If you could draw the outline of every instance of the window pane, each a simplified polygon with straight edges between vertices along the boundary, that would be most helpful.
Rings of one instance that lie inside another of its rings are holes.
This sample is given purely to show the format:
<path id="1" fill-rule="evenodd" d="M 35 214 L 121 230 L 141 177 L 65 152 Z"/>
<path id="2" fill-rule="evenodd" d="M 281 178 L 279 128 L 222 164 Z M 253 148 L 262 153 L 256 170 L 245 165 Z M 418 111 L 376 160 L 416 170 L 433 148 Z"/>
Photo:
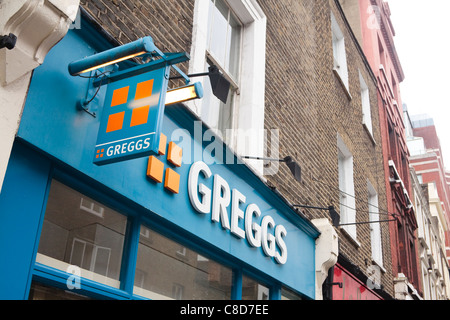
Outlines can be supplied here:
<path id="1" fill-rule="evenodd" d="M 213 129 L 218 129 L 221 133 L 224 138 L 226 137 L 226 129 L 232 129 L 232 109 L 234 97 L 233 90 L 230 90 L 228 94 L 227 103 L 226 104 L 222 103 L 219 99 L 214 96 L 211 86 L 210 81 L 204 81 L 204 92 L 202 114 L 202 120 L 207 123 L 207 125 Z M 210 65 L 207 61 L 206 70 Z"/>
<path id="2" fill-rule="evenodd" d="M 138 249 L 134 293 L 151 299 L 173 299 L 184 300 L 188 299 L 197 300 L 218 300 L 231 299 L 232 275 L 231 270 L 161 235 L 142 226 L 140 239 Z"/>
<path id="3" fill-rule="evenodd" d="M 281 291 L 281 300 L 302 300 L 302 297 L 298 294 L 293 291 L 290 290 L 285 288 L 282 288 Z"/>
<path id="4" fill-rule="evenodd" d="M 219 119 L 221 112 L 221 108 L 223 104 L 219 99 L 214 96 L 209 79 L 203 82 L 204 88 L 204 95 L 202 105 L 202 113 L 201 117 L 203 121 L 207 123 L 208 126 L 214 129 L 219 129 Z M 207 61 L 205 69 L 206 71 L 210 65 Z"/>
<path id="5" fill-rule="evenodd" d="M 225 65 L 225 61 L 227 50 L 227 43 L 228 21 L 228 12 L 229 10 L 225 3 L 221 0 L 215 0 L 215 6 L 211 6 L 209 10 L 213 10 L 212 20 L 212 24 L 210 26 L 209 50 L 213 53 L 214 56 L 223 67 Z"/>
<path id="6" fill-rule="evenodd" d="M 79 294 L 57 288 L 45 286 L 39 283 L 33 282 L 31 285 L 30 291 L 28 299 L 31 300 L 91 300 L 90 298 Z"/>
<path id="7" fill-rule="evenodd" d="M 248 277 L 244 275 L 242 281 L 242 300 L 268 300 L 269 298 L 269 288 Z"/>
<path id="8" fill-rule="evenodd" d="M 122 259 L 122 252 L 127 221 L 126 217 L 72 189 L 53 179 L 51 186 L 38 250 L 37 262 L 51 266 L 66 272 L 70 265 L 75 265 L 81 268 L 81 276 L 96 281 L 118 288 L 120 285 L 119 278 Z M 86 210 L 86 203 L 91 203 L 94 210 Z"/>
<path id="9" fill-rule="evenodd" d="M 230 37 L 229 52 L 227 64 L 227 68 L 231 75 L 237 80 L 239 79 L 240 54 L 241 32 L 241 26 L 233 14 L 230 14 L 230 20 L 229 31 Z"/>

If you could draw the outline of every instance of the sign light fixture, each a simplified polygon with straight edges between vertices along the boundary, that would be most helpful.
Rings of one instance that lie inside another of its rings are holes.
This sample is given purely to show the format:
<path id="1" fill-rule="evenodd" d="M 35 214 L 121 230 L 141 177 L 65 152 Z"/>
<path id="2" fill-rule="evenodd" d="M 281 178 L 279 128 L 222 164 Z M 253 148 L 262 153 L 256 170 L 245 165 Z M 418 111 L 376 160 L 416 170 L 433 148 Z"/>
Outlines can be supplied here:
<path id="1" fill-rule="evenodd" d="M 133 42 L 117 47 L 104 51 L 82 59 L 70 63 L 68 67 L 69 73 L 73 76 L 99 69 L 126 60 L 158 50 L 155 46 L 151 37 L 147 36 Z"/>
<path id="2" fill-rule="evenodd" d="M 196 82 L 194 84 L 182 87 L 167 91 L 166 95 L 165 106 L 169 105 L 203 97 L 203 89 L 200 83 Z"/>

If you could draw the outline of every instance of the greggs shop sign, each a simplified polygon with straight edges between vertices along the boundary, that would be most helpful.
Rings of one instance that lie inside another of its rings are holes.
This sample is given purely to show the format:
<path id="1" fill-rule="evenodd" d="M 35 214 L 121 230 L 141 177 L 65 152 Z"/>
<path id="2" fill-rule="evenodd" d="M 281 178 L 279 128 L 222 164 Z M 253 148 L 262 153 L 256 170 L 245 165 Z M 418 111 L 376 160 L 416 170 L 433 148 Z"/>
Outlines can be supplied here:
<path id="1" fill-rule="evenodd" d="M 202 214 L 211 214 L 211 222 L 221 223 L 223 230 L 229 230 L 235 236 L 241 239 L 246 239 L 252 247 L 262 247 L 264 254 L 269 257 L 273 257 L 278 264 L 286 264 L 288 253 L 284 239 L 287 235 L 286 228 L 282 225 L 276 225 L 275 220 L 269 215 L 264 216 L 260 223 L 255 222 L 261 215 L 261 211 L 257 204 L 253 203 L 248 204 L 245 211 L 241 209 L 241 205 L 246 205 L 246 196 L 237 189 L 231 190 L 226 180 L 216 173 L 212 178 L 212 173 L 209 167 L 204 162 L 200 161 L 192 165 L 189 172 L 188 186 L 189 198 L 192 205 L 196 211 Z M 206 179 L 213 179 L 213 188 L 212 190 L 204 184 L 199 182 L 199 176 L 201 173 Z M 244 229 L 239 226 L 240 220 L 244 221 Z"/>

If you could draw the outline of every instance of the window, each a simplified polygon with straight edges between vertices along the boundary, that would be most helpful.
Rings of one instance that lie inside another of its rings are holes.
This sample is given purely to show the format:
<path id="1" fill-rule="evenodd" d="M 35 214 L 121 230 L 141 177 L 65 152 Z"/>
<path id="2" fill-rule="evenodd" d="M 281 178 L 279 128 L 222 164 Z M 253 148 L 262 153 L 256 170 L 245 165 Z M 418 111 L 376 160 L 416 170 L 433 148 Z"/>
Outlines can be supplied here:
<path id="1" fill-rule="evenodd" d="M 289 289 L 283 287 L 281 290 L 281 300 L 302 300 L 302 297 L 298 294 L 296 292 L 292 291 Z"/>
<path id="2" fill-rule="evenodd" d="M 333 55 L 334 61 L 333 66 L 333 70 L 337 73 L 346 89 L 349 90 L 348 78 L 348 74 L 346 54 L 344 36 L 334 15 L 331 12 L 331 23 L 332 39 Z"/>
<path id="3" fill-rule="evenodd" d="M 120 288 L 120 276 L 127 217 L 95 201 L 53 179 L 50 189 L 36 261 L 66 272 L 71 264 L 80 268 L 82 277 L 102 283 L 116 288 Z M 95 208 L 101 208 L 102 215 L 97 214 L 98 210 L 90 210 Z M 85 210 L 88 203 L 89 210 Z"/>
<path id="4" fill-rule="evenodd" d="M 231 267 L 213 260 L 214 252 L 201 253 L 172 238 L 176 234 L 163 235 L 141 223 L 145 218 L 135 211 L 128 217 L 68 186 L 57 180 L 53 179 L 51 183 L 44 218 L 29 299 L 83 299 L 90 298 L 135 299 L 220 300 L 242 299 L 265 300 L 270 299 L 270 293 L 274 293 L 273 298 L 280 292 L 270 290 L 282 290 L 277 286 L 271 287 L 270 282 L 266 284 L 244 275 L 248 271 L 235 265 Z M 283 298 L 295 299 L 299 294 L 292 291 L 281 291 Z M 87 208 L 103 208 L 101 216 L 84 209 Z M 114 202 L 111 198 L 111 203 L 122 208 L 127 204 Z M 264 279 L 264 274 L 253 273 L 259 279 Z"/>
<path id="5" fill-rule="evenodd" d="M 209 80 L 204 82 L 204 102 L 208 107 L 202 109 L 202 119 L 211 127 L 219 130 L 226 139 L 227 129 L 233 128 L 233 119 L 232 119 L 235 96 L 239 91 L 239 74 L 240 62 L 242 25 L 235 15 L 223 0 L 210 0 L 207 36 L 207 51 L 206 70 L 212 64 L 218 66 L 225 75 L 227 79 L 231 80 L 231 86 L 226 105 L 213 95 Z"/>
<path id="6" fill-rule="evenodd" d="M 191 101 L 186 104 L 210 127 L 217 130 L 222 136 L 225 142 L 240 155 L 263 155 L 264 149 L 264 119 L 266 18 L 256 0 L 196 0 L 194 10 L 194 21 L 191 57 L 189 68 L 189 73 L 198 73 L 205 72 L 211 64 L 215 64 L 230 82 L 231 86 L 226 105 L 212 95 L 208 77 L 202 77 L 195 81 L 202 81 L 204 89 L 204 98 Z M 253 135 L 259 135 L 258 143 L 246 144 L 244 140 L 235 138 L 243 131 L 252 130 Z M 254 162 L 256 171 L 262 173 L 263 169 L 262 161 Z"/>
<path id="7" fill-rule="evenodd" d="M 339 189 L 341 190 L 340 195 L 340 212 L 341 224 L 355 223 L 356 221 L 355 201 L 354 192 L 353 169 L 353 157 L 352 155 L 340 136 L 338 134 L 338 159 Z M 349 226 L 341 226 L 356 242 L 356 225 L 351 225 Z"/>
<path id="8" fill-rule="evenodd" d="M 361 94 L 361 98 L 363 117 L 363 124 L 367 129 L 370 134 L 373 135 L 371 112 L 370 100 L 369 91 L 368 87 L 360 71 L 359 74 L 360 86 Z"/>
<path id="9" fill-rule="evenodd" d="M 231 299 L 232 279 L 232 270 L 185 247 L 181 247 L 180 244 L 161 235 L 141 225 L 141 229 L 151 232 L 151 242 L 145 238 L 141 237 L 139 241 L 136 268 L 134 288 L 134 293 L 140 296 L 152 299 L 203 300 L 220 300 Z M 182 248 L 182 254 L 180 254 L 180 248 Z"/>
<path id="10" fill-rule="evenodd" d="M 242 278 L 242 300 L 269 300 L 269 288 L 249 277 L 244 275 Z"/>
<path id="11" fill-rule="evenodd" d="M 372 260 L 381 267 L 383 266 L 382 246 L 381 231 L 380 223 L 370 223 L 371 238 Z M 368 195 L 369 221 L 379 221 L 380 219 L 379 211 L 378 206 L 378 197 L 377 193 L 375 189 L 369 181 L 368 184 Z"/>

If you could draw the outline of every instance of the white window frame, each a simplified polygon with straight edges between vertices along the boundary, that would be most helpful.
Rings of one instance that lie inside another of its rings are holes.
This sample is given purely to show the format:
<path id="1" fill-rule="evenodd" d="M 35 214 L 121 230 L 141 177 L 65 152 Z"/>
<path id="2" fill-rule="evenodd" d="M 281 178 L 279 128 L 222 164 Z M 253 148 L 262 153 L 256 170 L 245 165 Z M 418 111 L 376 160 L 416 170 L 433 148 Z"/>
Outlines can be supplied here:
<path id="1" fill-rule="evenodd" d="M 382 242 L 381 227 L 380 223 L 370 223 L 371 245 L 372 259 L 378 266 L 383 267 L 383 259 Z M 372 184 L 368 180 L 367 184 L 368 192 L 368 201 L 369 217 L 369 221 L 380 221 L 378 197 L 378 194 Z"/>
<path id="2" fill-rule="evenodd" d="M 360 71 L 359 72 L 360 89 L 362 106 L 363 120 L 362 118 L 363 124 L 372 137 L 373 135 L 372 119 L 371 115 L 370 94 L 369 89 Z"/>
<path id="3" fill-rule="evenodd" d="M 349 90 L 349 81 L 347 61 L 344 36 L 335 17 L 331 11 L 331 27 L 332 37 L 333 59 L 333 69 L 340 79 L 349 97 L 351 98 Z"/>
<path id="4" fill-rule="evenodd" d="M 225 142 L 240 155 L 264 156 L 264 117 L 265 85 L 265 62 L 266 40 L 266 17 L 256 0 L 224 0 L 243 25 L 242 36 L 239 86 L 240 90 L 235 96 L 233 111 L 233 125 L 231 137 Z M 191 45 L 189 72 L 191 74 L 204 72 L 207 56 L 207 45 L 209 0 L 195 0 L 194 11 L 192 47 Z M 205 106 L 201 98 L 187 103 L 188 107 L 200 117 Z M 248 162 L 256 172 L 262 175 L 263 171 L 263 161 L 249 160 Z M 255 143 L 247 144 L 244 139 L 236 138 L 242 132 L 248 132 L 251 130 Z M 208 76 L 195 79 L 200 82 L 209 81 Z"/>
<path id="5" fill-rule="evenodd" d="M 356 215 L 354 183 L 353 160 L 353 156 L 338 133 L 337 139 L 339 180 L 340 200 L 340 216 L 341 224 L 348 224 L 356 222 Z M 341 226 L 341 229 L 345 231 L 349 235 L 356 245 L 361 246 L 357 240 L 356 225 L 352 225 L 347 225 Z"/>

